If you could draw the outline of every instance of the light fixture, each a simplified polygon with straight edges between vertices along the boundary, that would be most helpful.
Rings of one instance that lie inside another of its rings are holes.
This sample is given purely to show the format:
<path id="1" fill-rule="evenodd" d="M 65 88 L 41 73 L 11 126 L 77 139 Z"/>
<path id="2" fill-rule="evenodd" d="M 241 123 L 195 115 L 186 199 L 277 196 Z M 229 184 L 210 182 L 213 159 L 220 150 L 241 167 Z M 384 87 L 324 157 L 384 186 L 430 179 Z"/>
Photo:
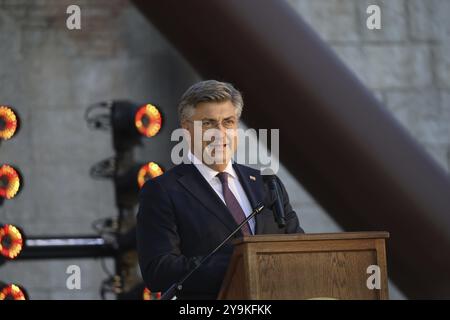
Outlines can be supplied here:
<path id="1" fill-rule="evenodd" d="M 19 124 L 19 118 L 12 108 L 8 106 L 0 105 L 0 140 L 7 140 L 13 137 L 18 130 Z"/>
<path id="2" fill-rule="evenodd" d="M 141 188 L 147 180 L 151 179 L 163 174 L 163 170 L 162 169 L 157 163 L 153 162 L 149 162 L 149 163 L 142 165 L 139 170 L 137 176 L 137 181 L 139 188 Z"/>
<path id="3" fill-rule="evenodd" d="M 156 135 L 160 130 L 162 126 L 163 118 L 161 113 L 155 105 L 149 103 L 145 104 L 138 104 L 125 100 L 114 100 L 96 103 L 88 107 L 85 112 L 85 119 L 89 127 L 96 130 L 112 130 L 113 138 L 113 145 L 116 151 L 123 152 L 140 143 L 143 136 L 149 138 Z"/>
<path id="4" fill-rule="evenodd" d="M 149 162 L 145 164 L 138 164 L 133 166 L 127 171 L 123 174 L 120 174 L 115 177 L 116 197 L 117 203 L 119 207 L 128 207 L 133 206 L 137 203 L 139 190 L 144 184 L 148 180 L 156 177 L 160 175 L 164 172 L 162 168 L 155 162 Z"/>
<path id="5" fill-rule="evenodd" d="M 159 300 L 161 297 L 161 292 L 152 293 L 146 286 L 143 291 L 142 298 L 144 300 Z"/>
<path id="6" fill-rule="evenodd" d="M 143 291 L 143 300 L 152 300 L 151 297 L 151 292 L 146 286 Z"/>
<path id="7" fill-rule="evenodd" d="M 7 164 L 2 164 L 4 165 L 0 165 L 0 198 L 6 199 L 10 199 L 14 198 L 19 191 L 21 187 L 21 177 L 19 171 L 13 167 Z"/>
<path id="8" fill-rule="evenodd" d="M 137 111 L 135 115 L 135 126 L 139 133 L 146 137 L 153 137 L 158 133 L 161 128 L 162 124 L 162 117 L 159 111 L 153 104 L 147 104 L 140 107 Z"/>
<path id="9" fill-rule="evenodd" d="M 123 151 L 127 150 L 135 145 L 140 143 L 142 137 L 153 137 L 160 131 L 162 124 L 162 116 L 157 107 L 151 104 L 138 105 L 128 101 L 114 101 L 111 106 L 111 121 L 113 132 L 113 144 L 116 151 Z"/>
<path id="10" fill-rule="evenodd" d="M 0 225 L 0 256 L 4 257 L 4 258 L 12 260 L 18 257 L 22 251 L 24 244 L 24 238 L 21 231 L 16 226 L 9 224 Z"/>
<path id="11" fill-rule="evenodd" d="M 0 284 L 0 300 L 28 300 L 28 295 L 26 291 L 22 286 L 15 284 Z"/>

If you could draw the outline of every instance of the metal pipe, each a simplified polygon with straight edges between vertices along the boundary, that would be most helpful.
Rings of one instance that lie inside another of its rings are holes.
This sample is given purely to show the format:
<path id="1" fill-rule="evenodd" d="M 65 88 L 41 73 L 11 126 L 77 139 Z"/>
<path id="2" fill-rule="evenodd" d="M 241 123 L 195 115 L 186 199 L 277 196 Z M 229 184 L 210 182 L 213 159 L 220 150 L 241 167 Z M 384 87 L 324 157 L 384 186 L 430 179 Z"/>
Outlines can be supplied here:
<path id="1" fill-rule="evenodd" d="M 48 259 L 75 258 L 88 258 L 109 257 L 113 257 L 117 251 L 113 243 L 109 242 L 102 238 L 97 236 L 62 236 L 58 237 L 43 237 L 27 238 L 25 241 L 25 245 L 23 250 L 19 256 L 15 260 Z"/>

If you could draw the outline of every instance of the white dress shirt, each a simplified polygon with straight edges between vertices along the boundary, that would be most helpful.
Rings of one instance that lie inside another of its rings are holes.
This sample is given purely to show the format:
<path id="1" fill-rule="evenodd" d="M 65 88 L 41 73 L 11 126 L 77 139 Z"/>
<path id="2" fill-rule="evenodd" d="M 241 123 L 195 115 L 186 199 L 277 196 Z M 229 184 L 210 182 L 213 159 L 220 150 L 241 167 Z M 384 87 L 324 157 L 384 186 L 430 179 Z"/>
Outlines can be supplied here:
<path id="1" fill-rule="evenodd" d="M 247 218 L 252 212 L 252 208 L 249 200 L 246 194 L 232 165 L 232 161 L 229 161 L 224 171 L 229 174 L 228 180 L 228 184 L 231 191 L 236 198 L 244 213 Z M 222 189 L 222 185 L 217 175 L 219 172 L 210 168 L 203 163 L 191 152 L 189 152 L 189 159 L 195 166 L 199 171 L 204 178 L 214 190 L 220 198 L 224 203 L 226 205 Z M 255 233 L 255 222 L 253 217 L 249 222 L 250 229 L 254 235 Z"/>

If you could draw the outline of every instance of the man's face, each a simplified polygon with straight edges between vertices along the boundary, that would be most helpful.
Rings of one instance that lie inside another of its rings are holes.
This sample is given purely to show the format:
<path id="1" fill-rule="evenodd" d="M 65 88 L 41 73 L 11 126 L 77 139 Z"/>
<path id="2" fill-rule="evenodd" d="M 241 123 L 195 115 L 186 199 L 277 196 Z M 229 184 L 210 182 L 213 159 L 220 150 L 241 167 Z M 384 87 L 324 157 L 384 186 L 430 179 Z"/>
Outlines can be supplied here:
<path id="1" fill-rule="evenodd" d="M 207 164 L 220 165 L 226 165 L 230 160 L 232 156 L 236 151 L 237 147 L 237 136 L 238 118 L 236 114 L 236 107 L 228 100 L 223 102 L 204 102 L 197 104 L 192 117 L 188 120 L 182 123 L 182 127 L 189 131 L 191 139 L 191 150 L 197 157 Z M 197 124 L 199 131 L 194 130 L 195 121 L 199 121 Z"/>

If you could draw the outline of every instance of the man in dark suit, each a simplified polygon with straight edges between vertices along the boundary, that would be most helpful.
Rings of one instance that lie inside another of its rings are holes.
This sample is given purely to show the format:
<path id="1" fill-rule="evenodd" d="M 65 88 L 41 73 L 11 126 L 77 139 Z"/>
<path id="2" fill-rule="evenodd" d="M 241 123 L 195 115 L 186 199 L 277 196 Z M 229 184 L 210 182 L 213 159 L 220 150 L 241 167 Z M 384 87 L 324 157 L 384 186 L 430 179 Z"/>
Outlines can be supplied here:
<path id="1" fill-rule="evenodd" d="M 147 286 L 154 292 L 166 290 L 196 265 L 201 258 L 206 255 L 220 243 L 248 216 L 257 205 L 266 199 L 268 191 L 258 170 L 232 162 L 231 157 L 236 152 L 237 142 L 236 132 L 243 105 L 242 96 L 231 84 L 211 80 L 196 83 L 185 92 L 179 106 L 180 125 L 189 133 L 190 151 L 188 157 L 189 161 L 176 166 L 162 175 L 146 182 L 141 190 L 139 210 L 137 217 L 137 240 L 139 260 L 142 275 Z M 216 299 L 228 265 L 233 248 L 229 242 L 193 274 L 191 278 L 183 284 L 183 290 L 178 294 L 177 299 Z M 260 234 L 303 233 L 296 213 L 290 205 L 288 195 L 281 181 L 277 178 L 282 190 L 282 197 L 286 218 L 286 227 L 280 229 L 276 223 L 271 209 L 266 208 L 254 218 L 250 220 L 236 236 Z M 204 133 L 208 130 L 215 130 L 214 140 L 205 139 Z M 200 125 L 201 136 L 196 130 L 195 125 Z"/>

